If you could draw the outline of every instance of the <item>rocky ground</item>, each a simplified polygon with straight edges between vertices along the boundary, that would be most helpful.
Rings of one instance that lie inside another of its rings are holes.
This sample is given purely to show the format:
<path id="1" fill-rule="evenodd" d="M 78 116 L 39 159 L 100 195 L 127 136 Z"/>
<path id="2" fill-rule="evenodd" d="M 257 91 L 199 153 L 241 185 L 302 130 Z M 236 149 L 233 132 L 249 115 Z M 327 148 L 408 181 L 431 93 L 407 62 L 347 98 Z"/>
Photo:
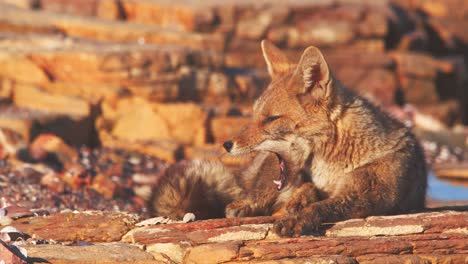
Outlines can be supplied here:
<path id="1" fill-rule="evenodd" d="M 304 48 L 312 44 L 320 47 L 337 77 L 350 88 L 365 96 L 413 128 L 425 149 L 427 160 L 437 175 L 459 185 L 468 186 L 468 128 L 468 69 L 468 6 L 464 0 L 423 0 L 409 1 L 391 0 L 250 1 L 80 0 L 0 0 L 0 226 L 0 262 L 13 263 L 49 261 L 53 263 L 174 262 L 208 263 L 213 262 L 307 263 L 312 262 L 348 263 L 363 262 L 388 263 L 468 263 L 467 202 L 452 203 L 430 200 L 431 211 L 420 214 L 368 218 L 324 226 L 326 233 L 294 239 L 281 239 L 268 232 L 273 218 L 225 219 L 141 227 L 136 224 L 148 216 L 144 201 L 172 163 L 195 158 L 221 159 L 228 167 L 239 170 L 249 157 L 234 158 L 224 154 L 220 143 L 234 134 L 250 119 L 252 102 L 269 81 L 259 46 L 260 39 L 268 39 L 283 49 L 293 58 L 297 58 Z"/>
<path id="2" fill-rule="evenodd" d="M 401 263 L 466 263 L 468 259 L 468 235 L 466 227 L 468 220 L 468 212 L 446 211 L 350 220 L 335 224 L 320 236 L 306 236 L 298 238 L 280 238 L 270 231 L 272 221 L 272 217 L 264 217 L 197 221 L 192 223 L 179 223 L 161 224 L 154 226 L 142 226 L 137 222 L 142 219 L 136 214 L 96 211 L 64 212 L 49 216 L 31 216 L 26 211 L 15 216 L 22 216 L 0 232 L 4 241 L 14 237 L 17 241 L 11 246 L 4 242 L 0 243 L 0 257 L 8 263 L 39 263 L 45 261 L 53 263 L 224 263 Z"/>

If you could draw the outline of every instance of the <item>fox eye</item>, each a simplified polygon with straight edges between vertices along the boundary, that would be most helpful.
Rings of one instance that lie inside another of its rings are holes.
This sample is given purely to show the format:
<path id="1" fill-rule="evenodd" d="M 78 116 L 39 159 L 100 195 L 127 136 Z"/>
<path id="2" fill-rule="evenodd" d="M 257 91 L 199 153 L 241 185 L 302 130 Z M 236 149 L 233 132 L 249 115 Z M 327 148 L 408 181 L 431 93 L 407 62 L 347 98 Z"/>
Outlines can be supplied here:
<path id="1" fill-rule="evenodd" d="M 278 115 L 279 116 L 270 116 L 264 119 L 262 122 L 263 125 L 270 123 L 282 117 Z"/>

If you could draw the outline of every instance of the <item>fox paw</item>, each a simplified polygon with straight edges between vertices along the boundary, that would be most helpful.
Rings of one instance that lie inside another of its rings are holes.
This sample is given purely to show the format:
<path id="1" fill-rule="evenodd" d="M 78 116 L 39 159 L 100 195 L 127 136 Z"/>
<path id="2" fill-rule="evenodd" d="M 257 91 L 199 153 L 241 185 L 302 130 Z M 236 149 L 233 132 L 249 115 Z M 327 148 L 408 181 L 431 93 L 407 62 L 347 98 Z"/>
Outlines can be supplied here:
<path id="1" fill-rule="evenodd" d="M 287 203 L 285 207 L 287 213 L 291 214 L 295 214 L 300 213 L 303 209 L 307 207 L 311 204 L 315 202 L 319 201 L 317 189 L 315 187 L 312 183 L 305 183 L 295 192 Z"/>
<path id="2" fill-rule="evenodd" d="M 320 224 L 320 220 L 318 217 L 310 216 L 287 216 L 276 220 L 273 226 L 273 231 L 277 234 L 281 236 L 288 237 L 298 237 L 305 234 L 319 230 Z"/>
<path id="3" fill-rule="evenodd" d="M 241 200 L 242 201 L 236 201 L 231 203 L 227 205 L 225 210 L 225 214 L 227 218 L 240 217 L 253 216 L 253 211 L 251 207 L 249 202 Z"/>

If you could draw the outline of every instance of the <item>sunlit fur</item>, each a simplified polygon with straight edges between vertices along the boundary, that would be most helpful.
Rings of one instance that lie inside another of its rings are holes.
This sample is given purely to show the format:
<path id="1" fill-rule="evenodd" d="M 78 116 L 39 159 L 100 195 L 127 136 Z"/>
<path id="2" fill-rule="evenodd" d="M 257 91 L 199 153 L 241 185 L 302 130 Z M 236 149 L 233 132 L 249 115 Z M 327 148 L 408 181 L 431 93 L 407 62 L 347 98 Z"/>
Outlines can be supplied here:
<path id="1" fill-rule="evenodd" d="M 164 216 L 179 220 L 188 212 L 194 213 L 198 219 L 219 218 L 224 216 L 224 208 L 235 199 L 239 198 L 242 191 L 236 179 L 220 162 L 214 161 L 196 161 L 186 161 L 175 164 L 168 169 L 156 188 L 154 190 L 150 202 L 149 207 L 151 214 L 159 216 Z"/>
<path id="2" fill-rule="evenodd" d="M 364 99 L 344 88 L 333 76 L 323 56 L 317 48 L 311 47 L 305 50 L 298 64 L 277 60 L 285 60 L 285 56 L 275 54 L 281 52 L 271 44 L 263 43 L 263 51 L 268 64 L 273 70 L 272 82 L 255 103 L 253 119 L 233 141 L 232 153 L 242 153 L 254 150 L 271 151 L 279 154 L 303 169 L 311 176 L 310 180 L 320 191 L 322 200 L 305 206 L 293 215 L 279 221 L 275 226 L 275 230 L 282 235 L 297 235 L 318 229 L 320 223 L 379 214 L 399 213 L 423 208 L 427 182 L 424 158 L 421 148 L 409 129 Z M 263 122 L 268 116 L 281 116 L 272 122 Z M 274 70 L 276 64 L 281 65 L 280 69 Z M 295 147 L 299 141 L 302 147 Z M 289 63 L 290 67 L 284 67 Z"/>
<path id="3" fill-rule="evenodd" d="M 252 120 L 232 141 L 231 155 L 242 154 L 256 151 L 260 153 L 250 166 L 239 178 L 220 169 L 218 171 L 204 168 L 214 165 L 204 161 L 188 169 L 182 170 L 167 178 L 168 183 L 160 185 L 153 202 L 156 212 L 169 214 L 177 210 L 186 211 L 191 203 L 210 203 L 218 193 L 235 193 L 217 207 L 226 206 L 226 216 L 231 217 L 275 214 L 278 218 L 273 227 L 274 231 L 283 236 L 295 236 L 320 230 L 322 224 L 357 217 L 405 212 L 423 209 L 427 180 L 424 157 L 420 146 L 410 130 L 364 99 L 344 88 L 334 77 L 320 51 L 314 47 L 307 48 L 297 64 L 292 63 L 276 46 L 264 41 L 261 48 L 273 81 L 254 103 Z M 278 173 L 279 164 L 277 156 L 285 161 L 288 184 L 278 192 L 272 183 Z M 205 178 L 227 183 L 222 187 L 226 190 L 219 189 L 219 184 L 208 188 Z M 198 188 L 200 193 L 210 193 L 207 198 L 200 195 L 189 195 Z M 164 205 L 167 210 L 161 210 L 162 200 L 169 200 Z M 237 191 L 231 192 L 228 187 L 231 183 Z"/>

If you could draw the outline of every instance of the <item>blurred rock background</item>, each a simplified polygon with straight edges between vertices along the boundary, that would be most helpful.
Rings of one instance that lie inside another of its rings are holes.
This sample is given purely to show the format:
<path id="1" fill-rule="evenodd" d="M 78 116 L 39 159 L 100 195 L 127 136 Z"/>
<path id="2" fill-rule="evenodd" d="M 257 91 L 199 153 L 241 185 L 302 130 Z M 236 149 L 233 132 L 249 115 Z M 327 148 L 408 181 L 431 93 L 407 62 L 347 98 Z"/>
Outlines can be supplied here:
<path id="1" fill-rule="evenodd" d="M 26 147 L 40 135 L 51 132 L 63 140 L 63 144 L 81 148 L 80 157 L 82 163 L 90 149 L 100 148 L 142 153 L 166 163 L 195 158 L 221 158 L 228 165 L 240 164 L 249 158 L 233 158 L 225 155 L 220 143 L 238 131 L 249 118 L 252 103 L 269 81 L 259 44 L 261 39 L 268 39 L 286 51 L 295 61 L 307 46 L 314 45 L 322 49 L 335 74 L 345 85 L 370 99 L 413 127 L 427 149 L 428 159 L 442 175 L 455 175 L 456 181 L 467 177 L 466 155 L 468 114 L 468 2 L 461 0 L 323 0 L 313 1 L 293 0 L 225 1 L 158 0 L 0 0 L 0 157 L 6 158 Z M 93 177 L 87 185 L 109 186 L 105 179 Z M 115 191 L 100 190 L 111 198 Z M 57 152 L 56 145 L 47 151 Z"/>

